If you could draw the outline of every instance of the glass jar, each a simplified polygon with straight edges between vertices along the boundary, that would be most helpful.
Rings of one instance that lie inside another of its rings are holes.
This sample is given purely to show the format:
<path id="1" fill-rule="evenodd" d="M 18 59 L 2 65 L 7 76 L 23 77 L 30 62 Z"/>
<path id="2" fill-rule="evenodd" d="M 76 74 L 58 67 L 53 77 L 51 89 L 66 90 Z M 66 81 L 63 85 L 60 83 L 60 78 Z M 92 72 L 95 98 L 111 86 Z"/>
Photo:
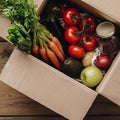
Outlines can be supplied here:
<path id="1" fill-rule="evenodd" d="M 99 24 L 96 29 L 96 32 L 100 39 L 100 43 L 102 47 L 102 50 L 104 54 L 107 54 L 111 56 L 115 55 L 119 50 L 120 48 L 120 43 L 119 38 L 118 34 L 119 35 L 117 30 L 114 24 L 110 22 L 103 22 Z"/>

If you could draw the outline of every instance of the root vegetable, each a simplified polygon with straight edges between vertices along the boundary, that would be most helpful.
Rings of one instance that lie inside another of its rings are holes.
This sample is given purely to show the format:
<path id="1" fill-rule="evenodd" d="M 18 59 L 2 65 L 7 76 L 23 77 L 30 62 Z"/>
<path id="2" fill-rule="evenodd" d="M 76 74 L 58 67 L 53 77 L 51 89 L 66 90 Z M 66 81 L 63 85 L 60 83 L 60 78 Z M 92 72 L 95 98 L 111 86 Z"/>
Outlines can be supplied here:
<path id="1" fill-rule="evenodd" d="M 61 65 L 56 55 L 52 50 L 48 49 L 47 50 L 47 55 L 50 60 L 56 68 L 60 70 L 61 69 Z"/>
<path id="2" fill-rule="evenodd" d="M 61 52 L 60 52 L 58 48 L 55 44 L 56 43 L 54 43 L 50 41 L 48 44 L 48 46 L 55 54 L 59 59 L 62 63 L 63 62 L 65 58 L 64 57 Z"/>
<path id="3" fill-rule="evenodd" d="M 47 52 L 45 48 L 43 47 L 41 48 L 39 48 L 39 53 L 40 55 L 47 64 L 49 61 L 49 59 L 46 52 Z"/>
<path id="4" fill-rule="evenodd" d="M 33 46 L 32 48 L 32 52 L 36 57 L 38 55 L 39 51 L 39 46 L 37 45 L 35 46 Z"/>
<path id="5" fill-rule="evenodd" d="M 61 44 L 59 40 L 57 39 L 59 38 L 53 37 L 52 42 L 55 43 L 55 44 L 58 48 L 60 52 L 61 52 L 63 56 L 65 56 L 62 45 Z"/>

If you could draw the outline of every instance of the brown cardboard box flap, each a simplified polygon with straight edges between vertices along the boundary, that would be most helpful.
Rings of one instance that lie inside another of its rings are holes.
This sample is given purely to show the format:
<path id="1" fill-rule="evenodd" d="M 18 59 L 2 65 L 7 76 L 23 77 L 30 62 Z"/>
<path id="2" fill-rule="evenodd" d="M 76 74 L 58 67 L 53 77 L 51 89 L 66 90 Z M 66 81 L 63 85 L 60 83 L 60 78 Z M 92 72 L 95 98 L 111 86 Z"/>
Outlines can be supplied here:
<path id="1" fill-rule="evenodd" d="M 0 76 L 0 80 L 26 95 L 49 108 L 58 113 L 69 119 L 74 120 L 82 120 L 83 118 L 86 114 L 97 95 L 97 93 L 85 86 L 71 78 L 57 70 L 43 62 L 34 57 L 23 52 L 17 49 L 14 49 L 14 50 L 3 70 Z"/>
<path id="2" fill-rule="evenodd" d="M 96 13 L 102 16 L 103 17 L 104 17 L 111 21 L 115 22 L 120 25 L 120 8 L 119 10 L 120 6 L 120 0 L 112 0 L 114 1 L 106 0 L 102 1 L 104 0 L 82 0 L 82 3 L 83 1 L 86 5 L 85 6 L 89 8 L 86 9 L 90 9 L 91 12 L 95 13 L 96 15 Z M 88 7 L 90 6 L 90 8 Z M 92 6 L 92 10 L 91 8 Z"/>
<path id="3" fill-rule="evenodd" d="M 115 103 L 120 106 L 120 69 L 119 71 L 120 67 L 120 52 L 116 57 L 111 66 L 109 70 L 100 84 L 97 88 L 97 92 L 109 99 Z"/>

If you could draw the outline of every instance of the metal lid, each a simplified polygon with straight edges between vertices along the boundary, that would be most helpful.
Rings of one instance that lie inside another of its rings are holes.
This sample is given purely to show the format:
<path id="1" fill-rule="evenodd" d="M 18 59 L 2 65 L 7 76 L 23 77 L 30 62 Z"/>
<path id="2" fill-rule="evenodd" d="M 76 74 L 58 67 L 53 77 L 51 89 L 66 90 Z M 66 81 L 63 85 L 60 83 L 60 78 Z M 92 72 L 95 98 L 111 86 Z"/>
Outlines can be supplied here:
<path id="1" fill-rule="evenodd" d="M 99 24 L 96 29 L 96 32 L 98 36 L 105 39 L 106 38 L 108 38 L 112 36 L 115 32 L 115 27 L 113 23 L 109 22 L 103 22 Z"/>

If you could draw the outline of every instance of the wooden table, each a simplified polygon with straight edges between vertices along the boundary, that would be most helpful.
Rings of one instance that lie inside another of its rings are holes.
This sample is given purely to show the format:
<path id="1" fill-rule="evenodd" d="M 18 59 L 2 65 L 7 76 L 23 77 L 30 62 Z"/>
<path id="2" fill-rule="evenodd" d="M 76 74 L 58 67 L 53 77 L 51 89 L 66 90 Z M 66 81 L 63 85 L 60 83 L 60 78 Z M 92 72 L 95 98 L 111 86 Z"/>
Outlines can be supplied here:
<path id="1" fill-rule="evenodd" d="M 23 120 L 66 120 L 66 119 L 52 111 L 38 103 L 34 101 L 22 94 L 8 86 L 1 82 L 0 83 L 0 120 L 18 120 L 16 119 Z M 120 107 L 119 107 L 110 101 L 103 97 L 99 95 L 91 107 L 84 120 L 120 120 Z M 13 46 L 9 44 L 9 43 L 2 40 L 0 40 L 0 72 L 1 72 L 11 53 L 13 49 Z"/>

